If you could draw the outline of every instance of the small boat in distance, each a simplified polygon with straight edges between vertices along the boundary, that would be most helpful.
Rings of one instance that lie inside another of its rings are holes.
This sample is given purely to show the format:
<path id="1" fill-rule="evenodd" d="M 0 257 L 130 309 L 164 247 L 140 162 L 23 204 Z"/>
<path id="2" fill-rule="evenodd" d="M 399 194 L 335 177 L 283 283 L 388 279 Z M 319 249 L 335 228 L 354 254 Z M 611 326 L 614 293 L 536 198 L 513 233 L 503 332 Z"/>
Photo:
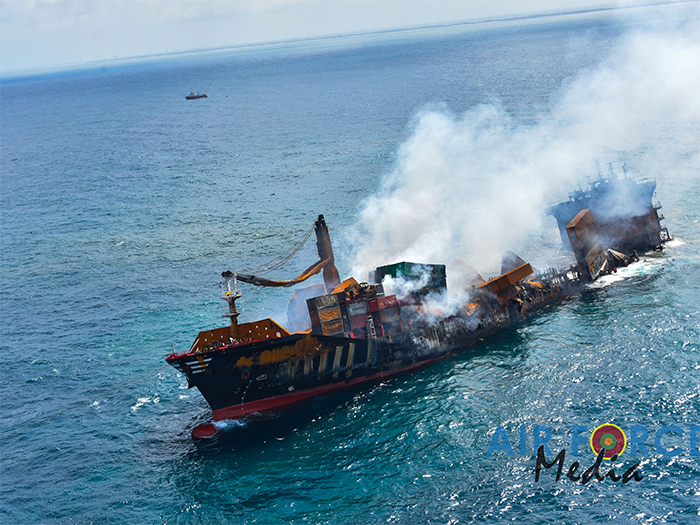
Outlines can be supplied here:
<path id="1" fill-rule="evenodd" d="M 192 100 L 202 98 L 207 98 L 207 94 L 199 94 L 199 92 L 197 92 L 191 91 L 190 94 L 185 97 L 188 100 Z"/>

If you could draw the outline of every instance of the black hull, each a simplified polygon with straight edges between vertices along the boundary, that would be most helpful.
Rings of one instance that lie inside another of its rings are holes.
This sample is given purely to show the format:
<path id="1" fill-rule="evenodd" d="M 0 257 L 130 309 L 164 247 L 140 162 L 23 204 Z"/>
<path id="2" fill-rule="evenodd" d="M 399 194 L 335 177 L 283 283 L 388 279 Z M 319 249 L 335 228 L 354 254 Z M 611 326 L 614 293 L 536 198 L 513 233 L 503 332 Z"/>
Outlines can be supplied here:
<path id="1" fill-rule="evenodd" d="M 166 361 L 187 375 L 190 386 L 197 387 L 210 405 L 216 421 L 241 417 L 253 413 L 270 411 L 322 393 L 350 387 L 359 383 L 376 380 L 416 368 L 436 359 L 467 348 L 504 328 L 516 325 L 547 306 L 560 302 L 579 290 L 580 286 L 572 284 L 524 307 L 515 303 L 492 311 L 488 317 L 477 320 L 468 316 L 454 316 L 437 323 L 387 337 L 364 339 L 301 333 L 235 347 L 225 347 L 203 353 L 170 356 Z"/>

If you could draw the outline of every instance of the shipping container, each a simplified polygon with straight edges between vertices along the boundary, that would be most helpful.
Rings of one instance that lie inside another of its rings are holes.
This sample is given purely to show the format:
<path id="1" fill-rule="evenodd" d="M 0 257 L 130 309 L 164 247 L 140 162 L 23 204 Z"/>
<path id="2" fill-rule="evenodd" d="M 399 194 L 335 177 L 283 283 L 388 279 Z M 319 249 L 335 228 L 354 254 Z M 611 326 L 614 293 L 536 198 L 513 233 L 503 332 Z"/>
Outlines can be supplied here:
<path id="1" fill-rule="evenodd" d="M 322 323 L 322 333 L 325 335 L 332 335 L 341 334 L 344 332 L 342 319 L 338 319 L 333 321 Z"/>
<path id="2" fill-rule="evenodd" d="M 367 329 L 365 328 L 355 328 L 352 332 L 355 337 L 364 339 L 367 338 Z"/>
<path id="3" fill-rule="evenodd" d="M 319 315 L 317 311 L 310 311 L 310 317 L 313 331 L 316 332 L 320 331 L 321 327 L 321 321 Z"/>
<path id="4" fill-rule="evenodd" d="M 398 303 L 395 294 L 390 296 L 382 297 L 377 298 L 377 304 L 379 311 L 387 308 L 397 307 Z"/>
<path id="5" fill-rule="evenodd" d="M 401 320 L 401 316 L 398 308 L 389 308 L 380 311 L 380 319 L 383 324 Z"/>
<path id="6" fill-rule="evenodd" d="M 389 265 L 382 266 L 377 268 L 375 274 L 375 281 L 380 282 L 388 275 L 394 278 L 400 277 L 409 278 L 420 278 L 423 274 L 427 272 L 431 278 L 446 278 L 446 267 L 442 264 L 431 264 L 404 262 L 400 262 Z"/>
<path id="7" fill-rule="evenodd" d="M 367 316 L 363 314 L 356 316 L 349 316 L 350 325 L 351 329 L 366 328 L 367 324 Z"/>
<path id="8" fill-rule="evenodd" d="M 360 301 L 358 302 L 353 302 L 347 304 L 349 316 L 355 316 L 363 314 L 367 315 L 368 310 L 366 301 Z"/>
<path id="9" fill-rule="evenodd" d="M 335 305 L 335 307 L 323 309 L 318 311 L 318 314 L 320 318 L 321 322 L 326 322 L 342 318 L 341 317 L 341 312 L 339 307 Z"/>
<path id="10" fill-rule="evenodd" d="M 314 298 L 308 300 L 315 302 L 316 308 L 320 310 L 326 308 L 332 307 L 338 305 L 338 294 L 333 294 L 331 295 L 327 295 Z"/>

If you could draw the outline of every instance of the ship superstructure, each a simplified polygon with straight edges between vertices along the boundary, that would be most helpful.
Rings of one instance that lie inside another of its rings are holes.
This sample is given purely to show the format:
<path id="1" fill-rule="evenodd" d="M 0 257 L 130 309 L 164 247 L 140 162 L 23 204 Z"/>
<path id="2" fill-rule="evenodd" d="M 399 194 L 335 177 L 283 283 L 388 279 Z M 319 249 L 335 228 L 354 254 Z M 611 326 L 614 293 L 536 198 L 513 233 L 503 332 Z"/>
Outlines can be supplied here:
<path id="1" fill-rule="evenodd" d="M 608 176 L 604 177 L 598 167 L 598 179 L 589 182 L 587 190 L 580 189 L 569 194 L 569 200 L 560 203 L 547 208 L 546 212 L 557 220 L 562 241 L 565 246 L 570 246 L 566 231 L 567 226 L 582 209 L 590 209 L 595 219 L 602 243 L 608 248 L 627 253 L 657 249 L 670 239 L 669 231 L 660 224 L 664 217 L 658 213 L 662 204 L 652 202 L 657 182 L 651 178 L 636 180 L 628 176 L 627 168 L 623 165 L 624 177 L 617 177 L 610 162 Z"/>

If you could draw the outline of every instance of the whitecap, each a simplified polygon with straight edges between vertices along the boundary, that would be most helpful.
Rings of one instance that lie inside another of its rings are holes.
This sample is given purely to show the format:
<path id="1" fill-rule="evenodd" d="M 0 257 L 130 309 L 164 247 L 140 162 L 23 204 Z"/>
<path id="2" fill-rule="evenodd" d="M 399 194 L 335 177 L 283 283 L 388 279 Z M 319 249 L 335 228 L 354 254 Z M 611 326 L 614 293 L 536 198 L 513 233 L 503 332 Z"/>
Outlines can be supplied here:
<path id="1" fill-rule="evenodd" d="M 150 398 L 146 397 L 141 397 L 143 398 L 138 398 L 137 403 L 133 406 L 132 406 L 130 411 L 135 412 L 142 406 L 146 403 L 147 403 L 151 402 Z"/>

